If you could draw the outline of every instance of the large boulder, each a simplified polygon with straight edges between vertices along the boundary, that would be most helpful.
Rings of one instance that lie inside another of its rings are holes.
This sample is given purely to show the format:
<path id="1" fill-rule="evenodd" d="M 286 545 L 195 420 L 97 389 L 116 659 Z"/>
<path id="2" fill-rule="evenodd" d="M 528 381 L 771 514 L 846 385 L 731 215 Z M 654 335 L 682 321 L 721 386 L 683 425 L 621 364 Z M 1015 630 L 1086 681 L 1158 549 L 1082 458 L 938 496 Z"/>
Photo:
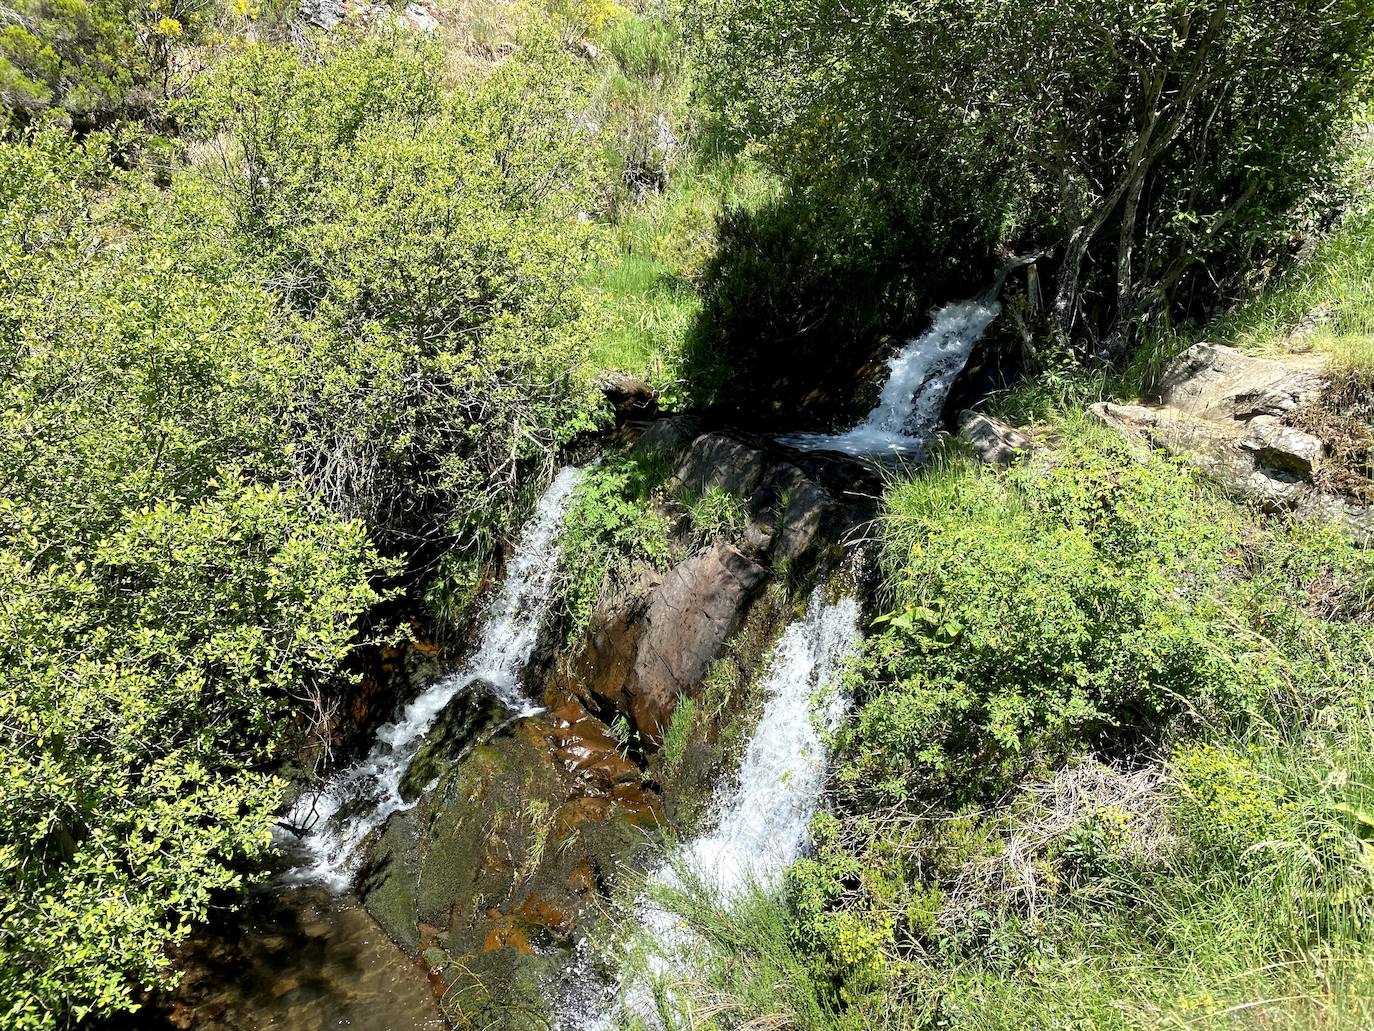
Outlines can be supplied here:
<path id="1" fill-rule="evenodd" d="M 1255 357 L 1229 347 L 1203 342 L 1194 345 L 1171 362 L 1161 380 L 1160 400 L 1163 405 L 1203 419 L 1248 421 L 1256 416 L 1282 416 L 1317 398 L 1322 393 L 1324 360 L 1316 354 L 1281 360 Z"/>
<path id="2" fill-rule="evenodd" d="M 662 580 L 645 593 L 622 594 L 594 612 L 583 648 L 570 659 L 568 674 L 572 690 L 590 700 L 608 704 L 629 716 L 647 741 L 658 742 L 680 697 L 695 690 L 726 640 L 740 624 L 750 602 L 767 577 L 767 569 L 726 542 L 719 541 L 673 567 Z"/>
<path id="3" fill-rule="evenodd" d="M 632 452 L 641 455 L 663 454 L 675 455 L 700 435 L 700 423 L 694 418 L 687 415 L 680 415 L 656 420 L 646 427 L 633 446 Z"/>

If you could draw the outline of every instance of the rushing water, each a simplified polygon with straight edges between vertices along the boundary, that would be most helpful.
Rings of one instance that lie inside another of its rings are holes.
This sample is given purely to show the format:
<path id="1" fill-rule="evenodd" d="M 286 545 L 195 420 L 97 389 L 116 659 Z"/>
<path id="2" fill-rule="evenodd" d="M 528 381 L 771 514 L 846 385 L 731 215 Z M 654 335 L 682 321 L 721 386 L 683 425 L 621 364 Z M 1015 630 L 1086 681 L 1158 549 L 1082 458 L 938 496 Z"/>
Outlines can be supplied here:
<path id="1" fill-rule="evenodd" d="M 804 450 L 828 450 L 859 456 L 921 454 L 929 443 L 931 432 L 938 422 L 953 381 L 966 364 L 973 347 L 1001 308 L 991 293 L 977 299 L 953 303 L 933 313 L 931 326 L 924 334 L 913 339 L 889 360 L 889 375 L 876 406 L 861 423 L 839 434 L 799 433 L 779 438 L 782 443 Z"/>
<path id="2" fill-rule="evenodd" d="M 436 680 L 407 706 L 396 721 L 378 728 L 375 744 L 363 760 L 337 774 L 319 793 L 304 796 L 289 815 L 290 825 L 306 830 L 292 845 L 299 862 L 287 877 L 296 882 L 321 884 L 341 892 L 349 887 L 362 841 L 393 814 L 409 807 L 399 792 L 402 779 L 425 736 L 442 710 L 458 693 L 482 682 L 517 716 L 537 712 L 521 689 L 521 674 L 529 660 L 552 603 L 554 579 L 559 566 L 559 537 L 564 509 L 583 471 L 569 466 L 561 471 L 542 497 L 507 566 L 505 578 L 488 611 L 477 650 L 458 673 Z"/>
<path id="3" fill-rule="evenodd" d="M 658 1024 L 652 982 L 661 976 L 690 971 L 695 940 L 677 915 L 652 902 L 653 889 L 679 887 L 681 874 L 701 880 L 727 903 L 749 886 L 773 887 L 805 847 L 808 823 L 815 811 L 823 785 L 827 758 L 818 723 L 832 729 L 842 713 L 845 701 L 834 683 L 845 661 L 856 652 L 860 640 L 858 604 L 849 596 L 827 604 L 823 585 L 813 594 L 806 616 L 788 626 L 773 649 L 762 686 L 766 696 L 762 716 L 750 740 L 735 784 L 714 803 L 715 831 L 694 841 L 650 876 L 649 889 L 636 906 L 639 929 L 634 945 L 647 949 L 638 956 L 638 970 L 596 997 L 572 1003 L 571 1026 L 583 1028 L 610 1028 L 619 1009 L 638 1016 L 654 1027 Z"/>

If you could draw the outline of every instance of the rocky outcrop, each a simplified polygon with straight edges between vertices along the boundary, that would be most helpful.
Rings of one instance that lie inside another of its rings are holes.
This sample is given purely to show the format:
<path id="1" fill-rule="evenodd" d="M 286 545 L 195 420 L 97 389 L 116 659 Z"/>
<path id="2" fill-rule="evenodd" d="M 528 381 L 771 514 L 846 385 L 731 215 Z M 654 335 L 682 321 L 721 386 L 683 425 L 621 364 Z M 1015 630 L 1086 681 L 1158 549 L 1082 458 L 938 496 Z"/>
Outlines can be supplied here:
<path id="1" fill-rule="evenodd" d="M 672 477 L 672 488 L 692 496 L 701 496 L 711 489 L 722 489 L 742 499 L 751 499 L 768 470 L 769 462 L 763 451 L 724 434 L 711 433 L 698 436 L 678 461 Z"/>
<path id="2" fill-rule="evenodd" d="M 788 592 L 763 590 L 781 569 L 804 581 L 848 530 L 869 517 L 869 497 L 847 497 L 854 473 L 752 438 L 705 432 L 690 417 L 651 421 L 633 447 L 641 455 L 656 455 L 671 471 L 662 513 L 674 529 L 671 561 L 661 568 L 641 561 L 598 606 L 576 641 L 553 647 L 542 672 L 544 712 L 513 721 L 480 690 L 458 696 L 443 710 L 406 775 L 402 796 L 415 807 L 395 814 L 371 842 L 361 886 L 367 908 L 406 951 L 422 958 L 443 998 L 444 1011 L 460 1026 L 532 1027 L 544 1017 L 545 988 L 617 882 L 671 811 L 677 826 L 691 819 L 726 759 L 707 737 L 721 728 L 698 733 L 667 779 L 658 746 L 680 700 L 700 694 L 714 665 L 713 685 L 727 677 L 735 710 L 713 694 L 716 721 L 747 717 L 747 692 L 772 639 L 792 615 Z M 733 493 L 748 519 L 706 539 L 685 512 L 709 490 Z M 640 424 L 627 416 L 620 433 L 632 435 Z"/>
<path id="3" fill-rule="evenodd" d="M 638 377 L 620 371 L 612 371 L 603 375 L 598 384 L 605 398 L 615 412 L 617 424 L 639 419 L 653 418 L 658 412 L 658 395 L 648 383 Z"/>
<path id="4" fill-rule="evenodd" d="M 1235 493 L 1270 511 L 1290 511 L 1300 516 L 1335 520 L 1365 546 L 1374 543 L 1374 510 L 1321 489 L 1319 476 L 1328 447 L 1320 437 L 1286 420 L 1319 400 L 1325 387 L 1320 356 L 1306 355 L 1283 361 L 1248 356 L 1231 348 L 1201 343 L 1181 355 L 1165 370 L 1158 405 L 1122 405 L 1104 402 L 1089 407 L 1090 413 L 1114 428 L 1171 453 L 1184 456 Z"/>
<path id="5" fill-rule="evenodd" d="M 600 715 L 625 714 L 648 746 L 658 743 L 680 698 L 697 692 L 705 672 L 741 624 L 773 568 L 805 566 L 869 514 L 864 502 L 838 495 L 823 464 L 804 469 L 794 453 L 726 433 L 697 433 L 694 420 L 678 416 L 652 423 L 634 446 L 635 452 L 659 454 L 673 463 L 669 490 L 682 500 L 698 499 L 714 489 L 736 496 L 750 516 L 751 524 L 731 540 L 718 539 L 692 548 L 663 574 L 641 564 L 630 585 L 603 601 L 592 614 L 586 637 L 562 662 L 553 683 L 558 693 L 575 695 Z"/>
<path id="6" fill-rule="evenodd" d="M 333 30 L 341 24 L 357 28 L 367 27 L 376 23 L 393 22 L 399 26 L 418 32 L 432 32 L 440 26 L 439 9 L 431 0 L 412 0 L 401 8 L 366 0 L 300 0 L 299 11 L 303 20 L 322 29 Z"/>
<path id="7" fill-rule="evenodd" d="M 740 624 L 750 601 L 767 576 L 766 569 L 727 543 L 719 542 L 676 566 L 645 595 L 617 600 L 593 616 L 585 647 L 571 662 L 571 680 L 583 695 L 629 714 L 640 733 L 651 743 L 660 739 L 679 697 L 694 690 L 727 639 Z"/>
<path id="8" fill-rule="evenodd" d="M 1324 383 L 1322 371 L 1326 362 L 1318 355 L 1307 355 L 1281 361 L 1250 356 L 1233 348 L 1204 342 L 1194 345 L 1177 357 L 1165 371 L 1160 384 L 1160 401 L 1162 405 L 1199 418 L 1220 422 L 1245 422 L 1257 416 L 1282 416 L 1320 396 Z"/>

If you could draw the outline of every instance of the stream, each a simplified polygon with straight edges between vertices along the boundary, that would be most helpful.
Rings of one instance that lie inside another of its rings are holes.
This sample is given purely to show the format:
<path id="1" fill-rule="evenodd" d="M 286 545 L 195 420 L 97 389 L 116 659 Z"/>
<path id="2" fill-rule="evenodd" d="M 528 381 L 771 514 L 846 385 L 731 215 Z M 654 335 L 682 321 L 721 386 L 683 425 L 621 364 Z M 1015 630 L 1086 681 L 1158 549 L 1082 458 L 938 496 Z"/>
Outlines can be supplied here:
<path id="1" fill-rule="evenodd" d="M 436 725 L 467 699 L 489 697 L 506 713 L 501 727 L 526 726 L 561 718 L 544 712 L 525 691 L 524 675 L 552 613 L 561 556 L 560 535 L 564 511 L 583 471 L 568 466 L 549 485 L 512 551 L 502 582 L 494 593 L 471 654 L 454 673 L 435 679 L 378 731 L 368 754 L 295 802 L 277 839 L 283 872 L 249 897 L 241 911 L 212 925 L 187 953 L 183 986 L 127 1027 L 205 1028 L 214 1031 L 312 1031 L 349 1027 L 362 1031 L 418 1031 L 445 1027 L 426 965 L 394 944 L 353 894 L 362 878 L 365 847 L 394 818 L 405 817 L 440 786 L 417 760 Z M 826 757 L 820 728 L 836 724 L 845 703 L 834 682 L 861 642 L 859 601 L 830 595 L 824 581 L 815 588 L 806 613 L 788 623 L 767 654 L 759 687 L 763 709 L 744 750 L 737 775 L 718 785 L 703 832 L 648 874 L 648 886 L 676 886 L 683 875 L 700 880 L 727 901 L 748 885 L 773 886 L 806 846 L 807 825 L 821 799 Z M 929 328 L 893 356 L 879 402 L 863 421 L 845 432 L 788 434 L 777 441 L 799 451 L 828 451 L 861 458 L 921 457 L 931 442 L 952 383 L 1000 307 L 991 295 L 936 310 Z M 619 945 L 622 954 L 592 965 L 581 951 L 547 987 L 556 1004 L 555 1024 L 570 1031 L 607 1028 L 625 1011 L 655 1024 L 653 979 L 691 964 L 692 934 L 644 893 L 630 918 L 641 930 Z"/>

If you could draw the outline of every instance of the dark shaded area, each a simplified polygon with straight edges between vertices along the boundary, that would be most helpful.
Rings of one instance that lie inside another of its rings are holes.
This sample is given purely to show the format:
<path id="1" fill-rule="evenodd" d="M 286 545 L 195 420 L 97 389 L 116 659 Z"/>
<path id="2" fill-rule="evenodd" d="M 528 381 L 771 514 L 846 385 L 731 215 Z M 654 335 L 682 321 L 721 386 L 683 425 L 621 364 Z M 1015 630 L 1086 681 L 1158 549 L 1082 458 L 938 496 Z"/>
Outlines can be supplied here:
<path id="1" fill-rule="evenodd" d="M 768 430 L 841 425 L 870 406 L 886 372 L 880 359 L 895 341 L 919 331 L 930 306 L 973 293 L 994 265 L 990 248 L 969 225 L 935 214 L 948 207 L 928 197 L 913 197 L 894 190 L 892 184 L 867 183 L 840 195 L 828 188 L 792 183 L 779 199 L 755 211 L 735 209 L 725 214 L 719 228 L 719 248 L 706 274 L 703 315 L 689 345 L 685 363 L 690 393 L 713 419 L 751 429 Z"/>
<path id="2" fill-rule="evenodd" d="M 177 989 L 147 997 L 141 1010 L 99 1024 L 100 1031 L 163 1031 L 170 1028 L 203 1031 L 318 1031 L 346 1027 L 358 1031 L 441 1031 L 445 1027 L 432 988 L 420 964 L 400 951 L 354 899 L 337 897 L 317 888 L 266 889 L 249 896 L 238 913 L 220 913 L 178 954 L 177 965 L 184 975 Z"/>

